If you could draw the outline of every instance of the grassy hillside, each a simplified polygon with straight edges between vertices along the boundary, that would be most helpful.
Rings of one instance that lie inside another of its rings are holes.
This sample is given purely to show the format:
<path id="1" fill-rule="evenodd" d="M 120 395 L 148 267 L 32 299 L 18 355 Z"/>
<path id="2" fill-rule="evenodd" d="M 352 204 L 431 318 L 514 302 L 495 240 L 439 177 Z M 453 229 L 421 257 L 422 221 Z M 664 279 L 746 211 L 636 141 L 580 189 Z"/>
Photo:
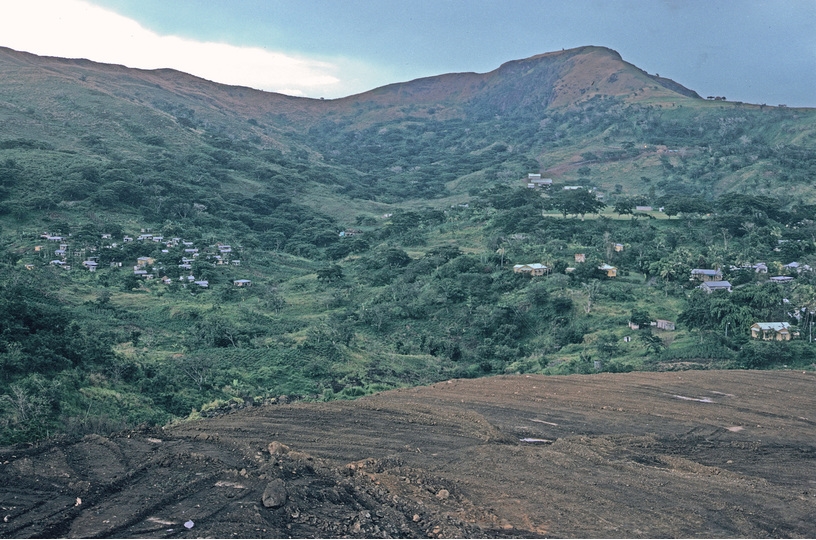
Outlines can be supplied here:
<path id="1" fill-rule="evenodd" d="M 816 277 L 804 265 L 816 267 L 814 111 L 705 100 L 676 83 L 644 73 L 607 49 L 588 47 L 511 62 L 488 74 L 452 74 L 393 85 L 340 100 L 308 100 L 219 85 L 167 70 L 144 71 L 0 50 L 0 258 L 2 318 L 0 325 L 0 442 L 32 440 L 63 432 L 79 434 L 143 423 L 161 423 L 266 399 L 346 399 L 387 388 L 500 373 L 562 373 L 718 367 L 810 366 L 815 357 L 805 337 L 816 305 Z M 799 330 L 798 342 L 762 343 L 749 340 L 751 323 L 784 320 Z M 689 279 L 691 268 L 721 268 L 735 291 L 705 295 Z M 532 277 L 512 272 L 514 264 L 545 263 L 548 275 Z M 551 189 L 526 189 L 527 174 L 537 172 L 555 180 Z M 781 285 L 746 267 L 763 262 L 772 274 L 795 278 Z M 677 323 L 674 331 L 650 326 L 659 319 Z M 599 270 L 603 263 L 617 267 L 614 278 Z"/>

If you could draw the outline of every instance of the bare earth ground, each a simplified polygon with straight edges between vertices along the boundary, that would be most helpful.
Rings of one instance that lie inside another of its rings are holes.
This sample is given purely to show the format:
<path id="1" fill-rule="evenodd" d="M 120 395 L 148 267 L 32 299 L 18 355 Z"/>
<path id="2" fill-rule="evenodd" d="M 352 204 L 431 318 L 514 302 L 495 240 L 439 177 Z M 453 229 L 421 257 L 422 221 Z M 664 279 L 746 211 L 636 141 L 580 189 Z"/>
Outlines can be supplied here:
<path id="1" fill-rule="evenodd" d="M 514 376 L 452 381 L 421 388 L 393 391 L 350 402 L 258 406 L 215 418 L 150 431 L 123 433 L 112 437 L 90 436 L 72 444 L 0 449 L 0 536 L 9 537 L 540 537 L 816 537 L 816 374 L 811 372 L 701 371 L 693 372 L 606 374 L 558 377 Z"/>

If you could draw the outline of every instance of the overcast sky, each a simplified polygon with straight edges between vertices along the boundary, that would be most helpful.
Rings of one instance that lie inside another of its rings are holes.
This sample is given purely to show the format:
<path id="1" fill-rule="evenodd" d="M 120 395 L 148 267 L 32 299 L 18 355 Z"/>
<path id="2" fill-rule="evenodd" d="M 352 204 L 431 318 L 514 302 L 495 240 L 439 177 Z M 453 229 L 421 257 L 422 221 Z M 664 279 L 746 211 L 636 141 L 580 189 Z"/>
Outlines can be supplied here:
<path id="1" fill-rule="evenodd" d="M 215 81 L 302 96 L 335 98 L 365 91 L 382 85 L 451 72 L 488 72 L 508 61 L 565 48 L 596 44 L 617 50 L 625 60 L 645 70 L 674 80 L 704 95 L 726 96 L 729 100 L 816 107 L 816 0 L 221 0 L 0 0 L 0 45 L 44 55 L 78 58 L 145 68 L 171 67 Z"/>

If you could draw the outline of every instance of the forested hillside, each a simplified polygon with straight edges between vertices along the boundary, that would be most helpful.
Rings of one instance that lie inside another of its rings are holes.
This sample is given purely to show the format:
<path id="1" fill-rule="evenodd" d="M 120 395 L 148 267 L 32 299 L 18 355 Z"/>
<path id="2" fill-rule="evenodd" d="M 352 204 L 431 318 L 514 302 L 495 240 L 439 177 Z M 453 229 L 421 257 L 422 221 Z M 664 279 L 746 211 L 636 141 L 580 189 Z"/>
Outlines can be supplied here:
<path id="1" fill-rule="evenodd" d="M 511 62 L 488 74 L 453 74 L 397 84 L 339 100 L 309 100 L 220 85 L 168 70 L 143 71 L 76 60 L 43 58 L 0 48 L 0 273 L 1 443 L 108 430 L 143 423 L 159 424 L 270 399 L 346 399 L 387 388 L 501 373 L 552 373 L 813 365 L 810 325 L 816 306 L 816 190 L 816 111 L 703 99 L 675 82 L 644 73 L 607 49 L 587 47 Z M 785 322 L 794 340 L 768 342 L 750 337 L 756 322 Z M 732 290 L 706 293 L 691 269 L 717 270 Z M 514 271 L 514 265 L 544 264 L 540 277 Z M 552 186 L 528 188 L 529 173 L 552 179 Z"/>

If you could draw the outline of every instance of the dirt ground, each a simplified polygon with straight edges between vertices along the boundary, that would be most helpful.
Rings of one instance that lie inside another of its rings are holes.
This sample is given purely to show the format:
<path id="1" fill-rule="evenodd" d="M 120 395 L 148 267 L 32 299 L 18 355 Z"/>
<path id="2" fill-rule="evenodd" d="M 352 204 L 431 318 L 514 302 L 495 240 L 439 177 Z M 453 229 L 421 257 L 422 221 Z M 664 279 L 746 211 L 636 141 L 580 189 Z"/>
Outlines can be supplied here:
<path id="1" fill-rule="evenodd" d="M 393 391 L 350 402 L 256 406 L 231 414 L 160 429 L 85 438 L 71 443 L 0 449 L 0 537 L 215 537 L 219 538 L 288 537 L 616 537 L 816 537 L 816 374 L 809 372 L 689 371 L 554 377 L 514 376 L 449 381 L 426 387 Z"/>

